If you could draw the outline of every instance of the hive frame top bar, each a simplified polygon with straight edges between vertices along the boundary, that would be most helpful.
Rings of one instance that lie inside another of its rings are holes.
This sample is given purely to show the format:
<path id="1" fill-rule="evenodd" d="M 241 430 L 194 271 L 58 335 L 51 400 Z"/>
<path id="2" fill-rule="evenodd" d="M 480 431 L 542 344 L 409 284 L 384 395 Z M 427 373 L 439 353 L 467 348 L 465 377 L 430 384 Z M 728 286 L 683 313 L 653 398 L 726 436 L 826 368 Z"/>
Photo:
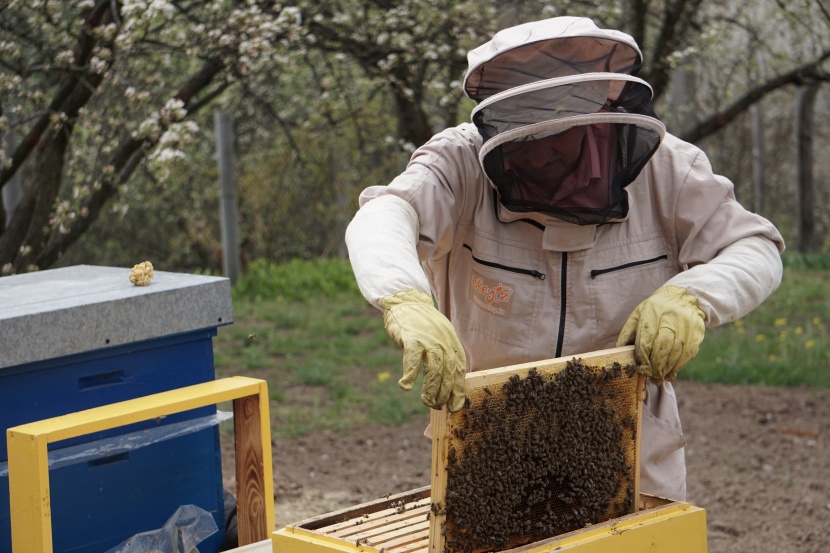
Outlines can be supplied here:
<path id="1" fill-rule="evenodd" d="M 615 362 L 623 364 L 634 364 L 634 346 L 624 346 L 580 354 L 525 363 L 467 373 L 467 380 L 468 386 L 483 386 L 495 382 L 500 382 L 504 380 L 504 375 L 516 374 L 523 378 L 529 373 L 530 369 L 534 368 L 541 370 L 564 367 L 567 361 L 577 358 L 590 365 L 609 365 Z"/>

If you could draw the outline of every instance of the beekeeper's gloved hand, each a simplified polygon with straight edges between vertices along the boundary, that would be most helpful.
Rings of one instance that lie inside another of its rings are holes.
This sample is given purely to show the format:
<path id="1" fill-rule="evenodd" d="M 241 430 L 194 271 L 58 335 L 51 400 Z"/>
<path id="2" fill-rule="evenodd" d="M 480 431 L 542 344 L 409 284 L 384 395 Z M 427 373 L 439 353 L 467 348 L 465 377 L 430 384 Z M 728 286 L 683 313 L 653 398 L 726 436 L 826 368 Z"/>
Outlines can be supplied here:
<path id="1" fill-rule="evenodd" d="M 651 378 L 656 384 L 661 385 L 664 380 L 671 381 L 675 379 L 679 370 L 685 366 L 697 353 L 704 337 L 705 315 L 698 307 L 698 299 L 683 288 L 676 286 L 663 286 L 638 305 L 629 317 L 618 338 L 617 347 L 634 344 L 635 348 L 634 353 L 639 372 Z"/>
<path id="2" fill-rule="evenodd" d="M 445 404 L 452 413 L 464 407 L 466 388 L 466 356 L 454 329 L 448 319 L 435 308 L 431 296 L 416 290 L 405 290 L 382 299 L 381 303 L 385 327 L 391 338 L 404 349 L 403 360 L 403 376 L 398 383 L 403 390 L 411 390 L 422 364 L 424 368 L 424 380 L 421 397 L 425 405 L 439 410 Z"/>

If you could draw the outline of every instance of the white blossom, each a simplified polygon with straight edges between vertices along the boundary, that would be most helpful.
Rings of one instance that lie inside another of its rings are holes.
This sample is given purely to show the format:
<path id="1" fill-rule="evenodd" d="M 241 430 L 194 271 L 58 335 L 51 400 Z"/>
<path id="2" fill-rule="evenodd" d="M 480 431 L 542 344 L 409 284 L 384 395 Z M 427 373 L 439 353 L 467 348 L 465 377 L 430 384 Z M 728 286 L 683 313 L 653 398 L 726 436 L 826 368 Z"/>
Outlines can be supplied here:
<path id="1" fill-rule="evenodd" d="M 159 122 L 157 114 L 153 114 L 139 124 L 138 130 L 132 133 L 132 138 L 139 138 L 146 137 L 152 140 L 156 140 L 161 133 L 161 126 Z"/>
<path id="2" fill-rule="evenodd" d="M 92 72 L 96 74 L 100 74 L 105 72 L 107 68 L 107 62 L 104 60 L 96 56 L 92 56 L 89 61 L 89 66 Z"/>

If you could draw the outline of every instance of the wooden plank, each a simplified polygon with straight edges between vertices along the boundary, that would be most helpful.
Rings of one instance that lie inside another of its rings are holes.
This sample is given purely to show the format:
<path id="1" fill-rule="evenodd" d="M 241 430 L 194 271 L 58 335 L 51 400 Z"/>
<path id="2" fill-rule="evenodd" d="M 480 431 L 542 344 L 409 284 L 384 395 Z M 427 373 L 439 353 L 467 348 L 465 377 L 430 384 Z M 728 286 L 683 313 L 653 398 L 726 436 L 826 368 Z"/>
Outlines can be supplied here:
<path id="1" fill-rule="evenodd" d="M 467 387 L 478 387 L 503 382 L 507 376 L 515 374 L 524 379 L 531 369 L 535 368 L 541 372 L 554 372 L 563 369 L 567 362 L 575 358 L 581 359 L 585 365 L 595 366 L 612 364 L 616 362 L 624 362 L 633 361 L 633 346 L 622 346 L 624 347 L 613 348 L 563 357 L 537 361 L 478 371 L 467 374 Z"/>
<path id="2" fill-rule="evenodd" d="M 428 543 L 428 522 L 426 517 L 430 504 L 430 486 L 421 488 L 322 515 L 288 526 L 272 535 L 276 539 L 274 548 L 288 548 L 292 551 L 304 552 L 313 551 L 320 553 L 353 549 L 357 552 L 385 551 L 389 553 L 412 553 L 426 550 Z"/>
<path id="3" fill-rule="evenodd" d="M 682 502 L 674 502 L 643 512 L 613 519 L 596 525 L 513 549 L 510 553 L 596 553 L 649 551 L 651 553 L 707 553 L 706 519 L 704 510 Z"/>
<path id="4" fill-rule="evenodd" d="M 273 503 L 273 490 L 263 489 L 266 458 L 263 449 L 261 410 L 260 396 L 248 396 L 233 400 L 236 459 L 238 541 L 240 545 L 246 545 L 267 539 L 274 523 L 273 517 L 269 515 L 268 505 Z M 270 467 L 271 459 L 269 451 L 266 462 Z"/>
<path id="5" fill-rule="evenodd" d="M 12 429 L 7 429 L 9 482 L 9 498 L 10 504 L 12 549 L 16 552 L 34 551 L 51 553 L 53 545 L 51 527 L 51 502 L 48 465 L 47 438 L 42 435 L 29 435 Z"/>
<path id="6" fill-rule="evenodd" d="M 658 553 L 706 553 L 705 512 L 684 502 L 679 502 L 652 496 L 642 495 L 637 502 L 645 507 L 643 511 L 617 518 L 579 530 L 512 549 L 509 553 L 607 553 L 613 551 L 618 553 L 649 550 Z M 393 540 L 382 543 L 363 543 L 357 544 L 353 541 L 335 538 L 297 527 L 287 527 L 272 534 L 273 553 L 426 553 L 429 549 L 428 538 L 430 533 L 424 528 L 413 534 L 401 537 L 400 541 Z M 354 508 L 344 510 L 354 513 Z"/>
<path id="7" fill-rule="evenodd" d="M 393 526 L 396 527 L 406 526 L 412 523 L 413 519 L 418 519 L 426 521 L 425 515 L 429 512 L 429 506 L 425 505 L 414 509 L 407 510 L 403 512 L 385 510 L 386 516 L 363 518 L 359 518 L 350 525 L 344 526 L 333 532 L 325 532 L 329 535 L 336 537 L 348 538 L 353 539 L 357 535 L 364 537 L 368 537 L 380 533 Z"/>
<path id="8" fill-rule="evenodd" d="M 425 519 L 423 523 L 416 527 L 412 527 L 412 532 L 398 536 L 391 536 L 388 540 L 376 541 L 374 540 L 369 543 L 375 546 L 379 545 L 388 550 L 395 550 L 399 547 L 415 544 L 425 544 L 428 539 L 429 533 L 428 523 Z"/>
<path id="9" fill-rule="evenodd" d="M 430 514 L 429 549 L 430 553 L 444 553 L 444 536 L 442 531 L 446 518 L 446 514 L 443 507 L 445 500 L 447 480 L 447 471 L 449 444 L 449 430 L 448 426 L 449 414 L 448 409 L 444 406 L 441 410 L 432 409 L 430 413 L 430 426 L 432 437 L 431 486 L 432 510 Z M 466 377 L 470 379 L 470 373 Z"/>
<path id="10" fill-rule="evenodd" d="M 382 547 L 389 548 L 392 541 L 402 544 L 410 543 L 416 539 L 421 538 L 412 538 L 413 534 L 421 533 L 424 538 L 429 537 L 429 523 L 425 518 L 421 521 L 414 521 L 410 524 L 387 528 L 386 531 L 374 533 L 360 534 L 356 534 L 348 539 L 353 540 L 355 544 L 361 544 L 370 545 L 373 547 Z"/>
<path id="11" fill-rule="evenodd" d="M 342 526 L 354 525 L 355 520 L 366 515 L 372 516 L 386 509 L 394 509 L 393 504 L 399 504 L 402 500 L 405 504 L 430 498 L 430 486 L 425 486 L 414 490 L 399 493 L 351 507 L 345 508 L 288 525 L 289 528 L 302 528 L 308 530 L 315 530 L 319 532 L 326 532 L 333 531 Z"/>
<path id="12" fill-rule="evenodd" d="M 646 397 L 646 385 L 647 377 L 640 375 L 638 381 L 637 387 L 639 395 L 639 400 L 637 404 L 636 436 L 635 449 L 635 456 L 636 462 L 634 468 L 635 473 L 634 480 L 634 498 L 640 498 L 640 456 L 642 424 L 642 414 L 644 406 L 644 402 Z M 631 504 L 631 513 L 635 513 L 639 511 L 640 501 L 635 499 Z"/>
<path id="13" fill-rule="evenodd" d="M 380 553 L 378 549 L 362 545 L 358 546 L 354 543 L 324 535 L 295 526 L 287 526 L 272 533 L 272 553 Z"/>
<path id="14" fill-rule="evenodd" d="M 400 546 L 388 551 L 388 553 L 426 553 L 429 549 L 428 534 L 425 538 L 416 542 L 413 542 L 404 546 Z"/>
<path id="15" fill-rule="evenodd" d="M 260 390 L 260 381 L 248 377 L 234 376 L 213 381 L 205 382 L 162 392 L 24 424 L 14 427 L 19 431 L 34 435 L 47 435 L 49 443 L 64 440 L 173 414 L 250 395 L 257 395 Z"/>
<path id="16" fill-rule="evenodd" d="M 428 529 L 428 520 L 424 517 L 416 519 L 412 518 L 397 524 L 375 529 L 364 533 L 360 533 L 352 535 L 348 539 L 358 542 L 364 542 L 373 545 L 377 545 L 393 539 L 411 534 L 418 531 Z"/>

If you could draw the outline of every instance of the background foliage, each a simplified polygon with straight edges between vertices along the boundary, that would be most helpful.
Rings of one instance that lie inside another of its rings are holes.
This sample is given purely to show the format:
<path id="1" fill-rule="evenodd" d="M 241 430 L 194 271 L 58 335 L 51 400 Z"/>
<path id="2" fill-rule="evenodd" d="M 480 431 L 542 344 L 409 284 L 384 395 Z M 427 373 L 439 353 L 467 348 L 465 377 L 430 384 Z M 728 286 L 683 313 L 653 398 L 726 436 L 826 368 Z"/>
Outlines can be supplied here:
<path id="1" fill-rule="evenodd" d="M 672 132 L 704 146 L 717 171 L 734 180 L 740 200 L 753 206 L 750 105 L 762 106 L 766 189 L 761 211 L 794 243 L 796 195 L 793 108 L 796 86 L 828 80 L 826 60 L 830 57 L 830 14 L 820 0 L 744 0 L 728 3 L 705 0 L 615 0 L 611 1 L 465 0 L 301 0 L 278 3 L 270 0 L 84 0 L 77 2 L 11 0 L 0 7 L 0 136 L 5 157 L 0 168 L 5 208 L 15 186 L 23 196 L 15 212 L 0 211 L 0 264 L 3 274 L 76 263 L 127 265 L 151 258 L 160 269 L 219 271 L 220 248 L 218 182 L 213 119 L 218 109 L 231 115 L 235 130 L 235 156 L 242 242 L 245 258 L 280 261 L 343 255 L 342 231 L 356 209 L 358 192 L 369 184 L 385 184 L 402 169 L 412 148 L 440 129 L 467 120 L 471 105 L 460 92 L 468 51 L 507 25 L 563 14 L 593 17 L 600 26 L 623 29 L 638 39 L 646 56 L 642 74 L 654 87 L 658 110 Z M 817 153 L 827 141 L 830 94 L 823 86 L 815 103 L 817 249 L 828 252 L 830 159 Z"/>
<path id="2" fill-rule="evenodd" d="M 215 343 L 217 372 L 221 377 L 241 374 L 267 379 L 272 396 L 271 409 L 275 421 L 272 427 L 281 436 L 295 436 L 322 429 L 341 431 L 369 422 L 394 425 L 428 410 L 419 399 L 420 382 L 407 394 L 396 386 L 401 374 L 401 350 L 387 337 L 379 310 L 368 305 L 359 293 L 347 260 L 332 259 L 323 261 L 292 261 L 285 264 L 258 263 L 234 288 L 234 324 L 220 328 Z M 805 256 L 785 254 L 785 276 L 781 287 L 762 305 L 739 322 L 708 329 L 698 357 L 679 373 L 679 378 L 703 382 L 791 386 L 830 387 L 830 319 L 825 306 L 830 304 L 830 255 Z"/>

